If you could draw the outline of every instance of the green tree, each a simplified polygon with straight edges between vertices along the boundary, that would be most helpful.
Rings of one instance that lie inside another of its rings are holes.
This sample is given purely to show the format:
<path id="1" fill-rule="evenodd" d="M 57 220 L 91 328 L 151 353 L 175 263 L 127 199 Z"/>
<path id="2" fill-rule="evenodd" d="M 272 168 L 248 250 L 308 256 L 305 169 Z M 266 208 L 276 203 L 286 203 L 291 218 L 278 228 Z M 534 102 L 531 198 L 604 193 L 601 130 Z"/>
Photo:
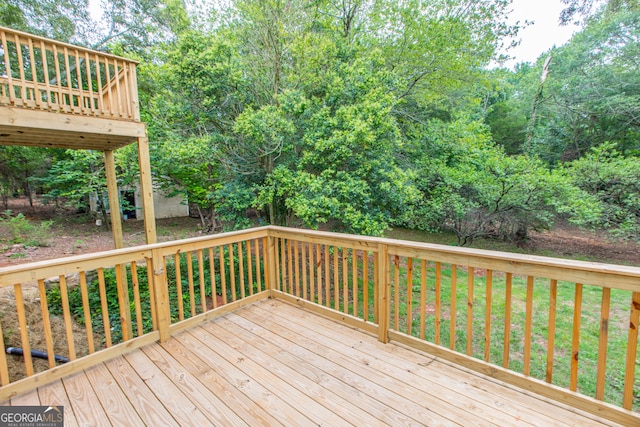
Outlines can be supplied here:
<path id="1" fill-rule="evenodd" d="M 78 41 L 77 34 L 85 34 L 90 26 L 90 19 L 87 8 L 87 2 L 83 0 L 4 0 L 0 5 L 0 25 L 64 41 Z"/>
<path id="2" fill-rule="evenodd" d="M 600 214 L 593 222 L 603 228 L 611 230 L 615 235 L 636 240 L 640 238 L 640 158 L 633 156 L 625 157 L 615 148 L 615 144 L 606 143 L 592 149 L 583 157 L 565 165 L 564 172 L 574 184 L 598 200 L 602 207 Z"/>
<path id="3" fill-rule="evenodd" d="M 481 123 L 460 120 L 449 124 L 432 123 L 434 130 L 425 142 L 423 153 L 416 165 L 418 187 L 421 192 L 421 198 L 408 217 L 406 225 L 420 229 L 453 231 L 457 236 L 459 245 L 471 244 L 476 238 L 483 237 L 499 238 L 521 243 L 527 238 L 530 230 L 549 229 L 558 213 L 570 213 L 574 221 L 584 223 L 586 218 L 592 218 L 597 212 L 598 204 L 577 188 L 563 175 L 552 173 L 541 160 L 527 156 L 507 156 L 500 147 L 493 144 L 488 131 Z"/>

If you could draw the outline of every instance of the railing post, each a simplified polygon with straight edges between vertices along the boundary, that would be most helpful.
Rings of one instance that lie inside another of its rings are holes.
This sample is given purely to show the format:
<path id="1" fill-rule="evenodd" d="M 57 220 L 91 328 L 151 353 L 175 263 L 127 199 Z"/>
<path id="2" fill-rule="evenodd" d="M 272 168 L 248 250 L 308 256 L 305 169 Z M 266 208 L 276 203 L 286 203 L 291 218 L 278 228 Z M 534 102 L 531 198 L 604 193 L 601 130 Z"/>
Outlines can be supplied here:
<path id="1" fill-rule="evenodd" d="M 389 264 L 388 246 L 385 244 L 379 244 L 377 253 L 378 261 L 378 275 L 376 278 L 376 282 L 378 301 L 377 307 L 378 329 L 378 340 L 384 343 L 389 343 L 388 331 L 389 329 L 390 302 L 390 287 Z"/>
<path id="2" fill-rule="evenodd" d="M 160 342 L 167 341 L 170 337 L 170 323 L 171 325 L 170 311 L 167 276 L 165 268 L 163 254 L 157 249 L 152 249 L 152 256 L 153 291 L 156 308 L 155 311 L 157 328 L 160 335 Z"/>
<path id="3" fill-rule="evenodd" d="M 271 235 L 271 231 L 269 228 L 267 231 L 268 236 L 267 241 L 268 243 L 266 264 L 268 268 L 267 276 L 268 284 L 268 288 L 270 292 L 277 289 L 276 261 L 275 248 L 275 240 L 276 238 Z"/>

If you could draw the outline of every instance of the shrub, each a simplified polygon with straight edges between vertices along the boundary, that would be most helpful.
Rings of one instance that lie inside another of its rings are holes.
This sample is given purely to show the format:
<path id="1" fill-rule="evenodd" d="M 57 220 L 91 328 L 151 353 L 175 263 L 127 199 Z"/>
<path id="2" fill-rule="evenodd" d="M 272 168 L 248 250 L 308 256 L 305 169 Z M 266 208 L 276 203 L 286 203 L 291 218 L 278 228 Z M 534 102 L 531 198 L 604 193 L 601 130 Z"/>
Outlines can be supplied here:
<path id="1" fill-rule="evenodd" d="M 38 223 L 30 221 L 21 213 L 13 216 L 12 211 L 8 210 L 0 214 L 0 241 L 12 244 L 22 244 L 26 246 L 47 246 L 49 243 L 51 226 L 53 225 L 53 221 L 42 221 Z"/>

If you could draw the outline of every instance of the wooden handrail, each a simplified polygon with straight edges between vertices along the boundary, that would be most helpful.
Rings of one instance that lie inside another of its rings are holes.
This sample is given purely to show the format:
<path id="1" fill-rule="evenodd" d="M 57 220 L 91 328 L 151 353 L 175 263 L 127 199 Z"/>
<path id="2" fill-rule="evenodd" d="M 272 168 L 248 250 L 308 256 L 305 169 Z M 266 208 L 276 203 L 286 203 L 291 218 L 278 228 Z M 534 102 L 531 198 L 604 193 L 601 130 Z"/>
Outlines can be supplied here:
<path id="1" fill-rule="evenodd" d="M 4 54 L 0 57 L 0 105 L 16 107 L 140 122 L 137 90 L 136 71 L 137 61 L 29 34 L 0 26 L 0 46 Z"/>
<path id="2" fill-rule="evenodd" d="M 25 289 L 36 284 L 45 316 L 49 296 L 44 281 L 51 276 L 59 277 L 62 304 L 60 310 L 68 336 L 74 336 L 69 296 L 74 292 L 80 297 L 89 356 L 85 356 L 67 339 L 68 355 L 75 359 L 69 367 L 57 366 L 50 359 L 47 371 L 10 384 L 6 357 L 0 357 L 0 397 L 28 389 L 43 380 L 74 372 L 72 366 L 87 367 L 87 358 L 97 361 L 136 347 L 153 339 L 166 340 L 173 334 L 206 319 L 267 296 L 281 298 L 376 335 L 381 342 L 395 341 L 424 350 L 462 365 L 619 422 L 638 419 L 630 411 L 639 409 L 633 400 L 640 314 L 640 268 L 444 246 L 370 237 L 270 226 L 234 232 L 0 268 L 0 290 L 14 292 L 22 344 L 29 346 L 29 337 L 24 324 Z M 580 368 L 589 361 L 579 355 L 587 334 L 599 334 L 592 345 L 598 349 L 593 369 L 586 373 Z M 612 384 L 623 383 L 623 390 L 612 404 L 605 378 Z M 87 304 L 97 298 L 103 315 L 99 323 Z M 596 380 L 595 392 L 586 391 L 580 380 L 588 376 Z M 49 353 L 56 345 L 50 331 L 45 331 Z M 607 369 L 612 362 L 623 372 L 619 379 L 611 380 L 617 373 Z M 69 285 L 68 275 L 80 273 L 79 285 Z M 108 299 L 109 286 L 115 286 L 118 301 Z M 594 329 L 591 322 L 580 321 L 585 315 L 600 320 Z M 549 331 L 546 348 L 541 346 L 541 331 Z M 33 361 L 24 359 L 27 375 L 32 374 Z M 559 350 L 564 343 L 554 337 L 567 337 L 569 347 Z M 90 343 L 101 330 L 105 334 L 103 340 Z M 566 376 L 565 388 L 557 386 L 559 376 Z M 118 337 L 109 336 L 115 325 Z M 153 325 L 143 324 L 146 317 Z M 602 300 L 594 304 L 594 295 Z M 619 307 L 628 307 L 625 315 Z"/>

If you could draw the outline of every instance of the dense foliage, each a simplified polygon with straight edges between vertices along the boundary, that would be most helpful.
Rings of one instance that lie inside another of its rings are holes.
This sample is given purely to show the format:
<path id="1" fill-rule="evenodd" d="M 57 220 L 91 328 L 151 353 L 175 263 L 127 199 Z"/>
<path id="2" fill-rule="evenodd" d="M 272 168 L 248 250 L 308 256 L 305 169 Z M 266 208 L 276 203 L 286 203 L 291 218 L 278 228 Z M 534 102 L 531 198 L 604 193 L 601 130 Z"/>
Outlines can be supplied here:
<path id="1" fill-rule="evenodd" d="M 507 24 L 511 0 L 468 1 L 310 0 L 234 0 L 224 4 L 165 0 L 122 0 L 105 2 L 104 18 L 90 37 L 83 29 L 92 23 L 83 2 L 66 1 L 54 8 L 45 0 L 12 0 L 0 10 L 0 23 L 139 58 L 139 89 L 143 120 L 148 123 L 155 180 L 166 192 L 185 194 L 207 230 L 251 225 L 246 213 L 255 211 L 260 221 L 377 235 L 394 226 L 455 232 L 461 245 L 469 244 L 478 236 L 523 241 L 531 229 L 548 229 L 559 214 L 580 225 L 607 228 L 626 238 L 637 239 L 640 235 L 638 154 L 640 149 L 640 12 L 635 1 L 563 1 L 567 7 L 561 18 L 567 22 L 580 19 L 583 27 L 571 41 L 542 55 L 536 64 L 519 64 L 515 70 L 491 67 L 502 59 L 505 41 L 517 36 L 519 26 Z M 104 185 L 98 153 L 46 152 L 16 147 L 0 147 L 0 191 L 5 199 L 15 192 L 31 193 L 33 188 L 76 203 L 86 200 L 87 192 L 100 193 Z M 124 149 L 117 151 L 118 167 L 128 184 L 136 173 L 135 150 Z M 35 11 L 53 9 L 47 22 L 33 18 Z M 67 22 L 76 10 L 82 19 Z"/>

